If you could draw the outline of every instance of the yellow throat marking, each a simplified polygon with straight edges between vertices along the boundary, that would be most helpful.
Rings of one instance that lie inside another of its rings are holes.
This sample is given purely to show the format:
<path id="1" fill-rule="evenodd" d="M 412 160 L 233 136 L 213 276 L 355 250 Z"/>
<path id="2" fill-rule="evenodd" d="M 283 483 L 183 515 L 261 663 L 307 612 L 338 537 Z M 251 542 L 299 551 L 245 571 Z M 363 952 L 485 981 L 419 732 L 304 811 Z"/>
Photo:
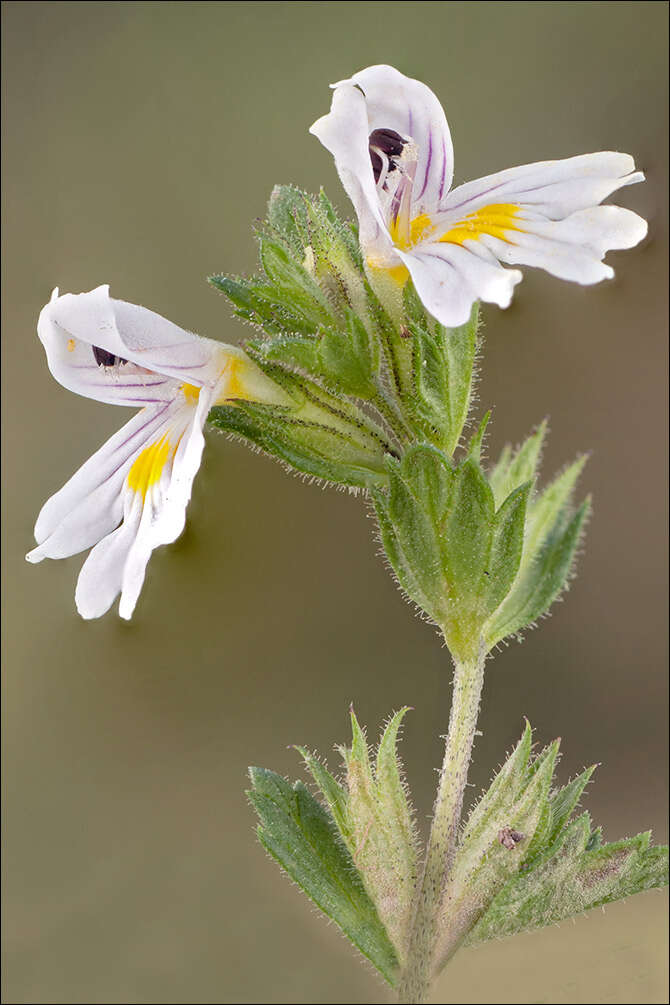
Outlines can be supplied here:
<path id="1" fill-rule="evenodd" d="M 230 354 L 222 371 L 222 383 L 221 392 L 214 404 L 223 404 L 232 400 L 257 400 L 245 384 L 245 373 L 250 367 L 248 360 Z"/>
<path id="2" fill-rule="evenodd" d="M 485 235 L 492 236 L 512 244 L 508 236 L 509 231 L 522 232 L 520 228 L 514 223 L 521 207 L 514 204 L 492 204 L 482 207 L 476 211 L 467 215 L 463 220 L 458 222 L 438 239 L 440 243 L 454 243 L 462 246 L 466 240 L 478 240 Z"/>
<path id="3" fill-rule="evenodd" d="M 478 240 L 486 234 L 510 243 L 509 232 L 522 232 L 515 222 L 521 207 L 515 204 L 489 204 L 469 214 L 436 239 L 440 243 L 450 243 L 463 246 L 466 240 Z M 409 224 L 409 228 L 403 228 L 398 218 L 389 224 L 389 232 L 395 246 L 403 250 L 409 250 L 432 234 L 436 227 L 428 214 L 422 213 L 413 218 Z M 374 259 L 368 259 L 368 267 L 376 271 L 383 271 L 396 285 L 403 286 L 410 274 L 405 265 L 384 266 Z"/>
<path id="4" fill-rule="evenodd" d="M 198 403 L 201 387 L 186 383 L 181 385 L 181 389 L 189 403 L 194 404 Z"/>
<path id="5" fill-rule="evenodd" d="M 130 489 L 141 494 L 144 500 L 150 488 L 159 482 L 164 468 L 169 458 L 171 451 L 171 446 L 168 436 L 164 435 L 141 452 L 132 464 L 127 477 L 127 484 Z"/>

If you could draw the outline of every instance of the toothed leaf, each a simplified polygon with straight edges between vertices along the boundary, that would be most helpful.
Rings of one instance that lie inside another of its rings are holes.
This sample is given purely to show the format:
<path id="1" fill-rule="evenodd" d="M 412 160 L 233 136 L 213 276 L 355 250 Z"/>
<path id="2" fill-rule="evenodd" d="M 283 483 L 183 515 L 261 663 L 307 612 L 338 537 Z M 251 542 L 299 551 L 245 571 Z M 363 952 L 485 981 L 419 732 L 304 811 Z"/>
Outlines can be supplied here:
<path id="1" fill-rule="evenodd" d="M 250 773 L 252 788 L 248 795 L 260 819 L 259 838 L 265 849 L 318 907 L 337 924 L 361 953 L 369 959 L 384 978 L 393 986 L 397 971 L 397 957 L 375 908 L 366 892 L 349 853 L 338 837 L 334 822 L 328 813 L 299 781 L 292 785 L 275 773 L 259 768 L 251 768 Z"/>
<path id="2" fill-rule="evenodd" d="M 506 637 L 516 633 L 529 626 L 547 611 L 566 586 L 573 566 L 575 554 L 590 507 L 587 499 L 564 527 L 559 521 L 557 529 L 550 535 L 534 562 L 519 573 L 513 589 L 500 607 L 494 614 L 485 628 L 486 645 L 490 648 Z"/>
<path id="3" fill-rule="evenodd" d="M 510 493 L 495 514 L 493 535 L 488 568 L 485 573 L 487 578 L 483 601 L 483 608 L 486 616 L 494 612 L 509 593 L 515 581 L 520 565 L 523 551 L 527 504 L 532 483 L 528 482 Z"/>
<path id="4" fill-rule="evenodd" d="M 542 449 L 547 430 L 547 423 L 545 419 L 537 428 L 513 454 L 509 444 L 505 447 L 497 463 L 489 475 L 489 481 L 498 506 L 517 488 L 526 482 L 533 482 L 536 476 Z"/>
<path id="5" fill-rule="evenodd" d="M 425 436 L 451 456 L 458 445 L 469 410 L 472 391 L 473 371 L 477 345 L 478 305 L 474 305 L 471 317 L 465 325 L 454 329 L 446 329 L 427 314 L 411 282 L 407 282 L 404 292 L 404 306 L 407 330 L 412 339 L 412 393 L 407 402 Z"/>
<path id="6" fill-rule="evenodd" d="M 416 876 L 416 853 L 410 807 L 402 782 L 396 747 L 397 733 L 406 709 L 392 717 L 382 736 L 373 766 L 364 734 L 352 710 L 352 746 L 342 751 L 346 767 L 348 847 L 368 893 L 375 904 L 402 965 L 406 954 Z"/>
<path id="7" fill-rule="evenodd" d="M 555 923 L 602 905 L 648 889 L 664 887 L 668 881 L 667 847 L 649 847 L 649 833 L 641 834 L 636 837 L 598 847 L 593 841 L 588 814 L 583 814 L 565 829 L 548 854 L 535 861 L 529 871 L 514 876 L 494 899 L 486 912 L 467 937 L 465 944 L 472 945 Z"/>
<path id="8" fill-rule="evenodd" d="M 551 845 L 559 835 L 567 823 L 575 809 L 595 769 L 595 764 L 584 771 L 565 786 L 554 793 L 550 800 L 552 825 L 547 844 Z"/>

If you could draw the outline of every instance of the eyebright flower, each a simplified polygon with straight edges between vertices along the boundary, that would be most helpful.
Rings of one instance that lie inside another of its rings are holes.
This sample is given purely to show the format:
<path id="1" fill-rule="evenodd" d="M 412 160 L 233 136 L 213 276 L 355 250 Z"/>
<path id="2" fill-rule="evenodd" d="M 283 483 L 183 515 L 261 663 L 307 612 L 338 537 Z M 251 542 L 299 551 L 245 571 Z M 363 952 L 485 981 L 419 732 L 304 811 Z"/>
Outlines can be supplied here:
<path id="1" fill-rule="evenodd" d="M 38 330 L 52 375 L 67 389 L 99 401 L 142 409 L 106 443 L 43 505 L 34 530 L 38 546 L 26 556 L 30 562 L 61 558 L 92 548 L 81 570 L 75 596 L 78 611 L 85 619 L 102 616 L 121 592 L 119 614 L 130 619 L 142 587 L 149 557 L 156 546 L 174 541 L 182 532 L 193 480 L 200 465 L 204 441 L 202 429 L 211 406 L 244 398 L 282 404 L 283 394 L 260 371 L 242 350 L 191 334 L 148 309 L 110 298 L 108 286 L 101 286 L 88 293 L 59 295 L 57 288 L 39 316 Z"/>
<path id="2" fill-rule="evenodd" d="M 450 190 L 453 174 L 453 147 L 444 111 L 430 88 L 387 65 L 372 66 L 335 85 L 330 113 L 316 121 L 310 130 L 334 156 L 338 172 L 357 213 L 361 245 L 372 280 L 381 273 L 402 286 L 410 276 L 426 309 L 448 328 L 467 322 L 473 302 L 479 299 L 507 308 L 522 272 L 502 265 L 527 265 L 541 268 L 562 279 L 590 285 L 614 274 L 602 260 L 608 250 L 634 247 L 647 233 L 646 221 L 628 209 L 599 203 L 619 188 L 645 180 L 629 155 L 612 152 L 595 153 L 508 169 Z"/>

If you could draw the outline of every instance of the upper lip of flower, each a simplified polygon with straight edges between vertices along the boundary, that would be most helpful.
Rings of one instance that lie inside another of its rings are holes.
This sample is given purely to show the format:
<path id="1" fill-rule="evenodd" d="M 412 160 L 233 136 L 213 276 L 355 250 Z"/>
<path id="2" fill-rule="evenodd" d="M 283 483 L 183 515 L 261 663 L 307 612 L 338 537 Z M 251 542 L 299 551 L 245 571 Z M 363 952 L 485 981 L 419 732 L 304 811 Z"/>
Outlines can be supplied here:
<path id="1" fill-rule="evenodd" d="M 439 101 L 425 84 L 407 77 L 388 65 L 368 68 L 335 85 L 331 111 L 315 122 L 310 131 L 333 153 L 340 177 L 357 211 L 361 244 L 369 267 L 392 270 L 401 282 L 410 275 L 426 307 L 446 326 L 455 326 L 468 320 L 473 300 L 482 299 L 508 306 L 514 285 L 523 277 L 518 270 L 502 268 L 502 263 L 536 265 L 562 278 L 588 284 L 610 277 L 614 271 L 601 261 L 608 250 L 633 246 L 646 235 L 646 222 L 626 208 L 598 205 L 619 187 L 644 180 L 629 154 L 603 152 L 509 169 L 450 190 L 453 173 L 453 150 L 448 125 Z"/>

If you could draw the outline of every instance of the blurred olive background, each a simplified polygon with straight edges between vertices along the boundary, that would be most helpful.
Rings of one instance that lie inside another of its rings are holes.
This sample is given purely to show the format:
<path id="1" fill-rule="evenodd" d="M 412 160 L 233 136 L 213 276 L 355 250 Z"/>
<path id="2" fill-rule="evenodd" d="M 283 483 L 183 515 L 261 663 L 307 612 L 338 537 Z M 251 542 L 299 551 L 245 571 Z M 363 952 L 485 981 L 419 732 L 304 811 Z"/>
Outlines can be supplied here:
<path id="1" fill-rule="evenodd" d="M 593 452 L 582 484 L 596 502 L 579 576 L 553 616 L 490 663 L 469 798 L 484 785 L 529 716 L 540 740 L 563 736 L 562 779 L 595 760 L 602 763 L 587 804 L 610 840 L 652 826 L 657 840 L 665 838 L 665 670 L 666 58 L 667 6 L 662 3 L 4 3 L 4 282 L 5 1001 L 50 1003 L 351 1002 L 388 1000 L 386 992 L 263 854 L 244 795 L 246 766 L 254 762 L 294 776 L 301 772 L 292 742 L 328 752 L 347 737 L 350 700 L 372 735 L 390 710 L 412 704 L 402 748 L 422 827 L 429 815 L 449 706 L 450 665 L 437 637 L 405 605 L 382 565 L 362 500 L 305 484 L 270 460 L 211 433 L 181 541 L 154 554 L 135 618 L 128 626 L 113 613 L 87 624 L 75 614 L 73 592 L 81 557 L 30 567 L 24 561 L 40 505 L 130 414 L 74 396 L 52 380 L 34 328 L 53 286 L 78 293 L 108 281 L 115 296 L 150 307 L 187 328 L 233 343 L 246 335 L 204 277 L 216 271 L 254 271 L 255 248 L 250 229 L 277 181 L 327 191 L 349 213 L 330 157 L 306 130 L 330 106 L 328 84 L 372 63 L 388 62 L 428 83 L 443 101 L 455 141 L 457 183 L 506 167 L 602 149 L 631 151 L 649 179 L 617 197 L 650 220 L 650 237 L 637 251 L 610 255 L 617 279 L 586 290 L 529 270 L 508 312 L 487 308 L 478 409 L 495 406 L 488 455 L 519 439 L 546 414 L 551 420 L 545 477 L 585 449 Z M 434 1002 L 662 1002 L 664 998 L 664 896 L 652 893 L 554 929 L 460 955 L 435 992 Z"/>

